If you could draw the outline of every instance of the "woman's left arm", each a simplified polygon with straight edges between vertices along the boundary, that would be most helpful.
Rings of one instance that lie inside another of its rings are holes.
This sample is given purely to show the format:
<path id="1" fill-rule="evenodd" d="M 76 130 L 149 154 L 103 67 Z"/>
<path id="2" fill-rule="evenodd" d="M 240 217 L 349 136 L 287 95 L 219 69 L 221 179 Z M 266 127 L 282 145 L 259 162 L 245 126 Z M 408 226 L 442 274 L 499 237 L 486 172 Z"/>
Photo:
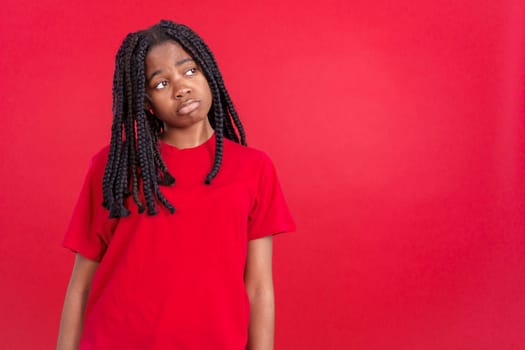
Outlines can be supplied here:
<path id="1" fill-rule="evenodd" d="M 249 336 L 247 350 L 274 350 L 274 333 L 275 313 L 274 294 L 272 272 L 272 235 L 248 241 L 248 252 L 244 278 L 247 292 L 250 302 L 250 311 Z"/>

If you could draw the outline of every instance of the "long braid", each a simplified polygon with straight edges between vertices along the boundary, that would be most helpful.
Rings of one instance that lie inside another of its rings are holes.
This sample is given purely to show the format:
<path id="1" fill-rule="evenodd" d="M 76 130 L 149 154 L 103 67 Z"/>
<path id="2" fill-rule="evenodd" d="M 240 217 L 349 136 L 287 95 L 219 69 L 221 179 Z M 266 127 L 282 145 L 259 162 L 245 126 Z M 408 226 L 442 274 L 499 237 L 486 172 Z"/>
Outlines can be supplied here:
<path id="1" fill-rule="evenodd" d="M 216 131 L 216 150 L 215 159 L 213 167 L 211 171 L 207 176 L 205 180 L 205 184 L 210 184 L 212 179 L 217 175 L 220 166 L 222 161 L 223 151 L 223 124 L 224 118 L 219 117 L 218 114 L 215 114 L 215 121 L 217 125 Z"/>
<path id="2" fill-rule="evenodd" d="M 173 184 L 175 179 L 171 178 L 170 180 L 171 175 L 167 172 L 164 178 L 158 174 L 157 169 L 160 168 L 162 173 L 162 168 L 159 164 L 156 155 L 158 151 L 157 142 L 156 137 L 152 134 L 152 130 L 148 122 L 148 127 L 145 128 L 146 136 L 146 146 L 149 148 L 147 153 L 149 158 L 148 161 L 153 166 L 150 166 L 151 176 L 154 181 L 152 181 L 152 190 L 155 194 L 160 202 L 172 213 L 176 210 L 167 200 L 160 190 L 159 185 L 164 181 L 169 184 Z M 164 163 L 164 168 L 167 170 Z M 161 159 L 160 154 L 159 155 L 159 159 Z"/>
<path id="3" fill-rule="evenodd" d="M 166 186 L 170 186 L 175 184 L 175 180 L 171 174 L 170 174 L 166 164 L 162 158 L 158 147 L 159 141 L 159 136 L 162 128 L 161 121 L 159 120 L 153 115 L 146 111 L 146 114 L 150 128 L 150 134 L 154 145 L 157 145 L 157 147 L 153 147 L 154 157 L 156 165 L 160 168 L 159 176 L 158 177 L 159 185 Z"/>
<path id="4" fill-rule="evenodd" d="M 122 143 L 122 132 L 121 125 L 124 112 L 122 103 L 125 99 L 123 88 L 124 81 L 123 66 L 125 66 L 125 62 L 122 62 L 127 50 L 134 38 L 129 34 L 125 39 L 116 57 L 116 67 L 114 76 L 113 93 L 113 111 L 114 115 L 112 129 L 112 134 L 110 144 L 110 150 L 103 180 L 103 198 L 104 196 L 103 206 L 109 209 L 112 208 L 115 201 L 115 192 L 113 185 L 118 174 L 118 163 L 120 159 L 120 150 Z M 110 217 L 113 217 L 110 212 Z"/>
<path id="5" fill-rule="evenodd" d="M 121 160 L 119 166 L 119 170 L 116 183 L 115 199 L 115 203 L 114 210 L 119 210 L 120 217 L 124 217 L 129 215 L 130 211 L 125 207 L 123 201 L 125 193 L 128 183 L 128 169 L 127 165 L 128 153 L 128 148 L 129 140 L 125 140 L 122 150 Z"/>
<path id="6" fill-rule="evenodd" d="M 125 206 L 123 202 L 128 186 L 129 150 L 130 138 L 127 134 L 125 141 L 120 140 L 115 151 L 117 155 L 115 158 L 115 165 L 117 166 L 117 170 L 113 175 L 111 181 L 114 185 L 114 200 L 113 204 L 110 208 L 110 217 L 124 217 L 129 215 L 130 211 Z M 130 83 L 130 65 L 132 54 L 137 42 L 137 41 L 134 37 L 131 41 L 130 47 L 124 56 L 125 63 L 124 78 L 124 82 L 129 81 L 126 85 L 127 95 L 132 94 L 132 90 L 133 84 Z M 120 118 L 116 118 L 116 125 L 118 122 L 119 135 L 122 135 L 123 129 L 122 114 Z M 128 103 L 128 113 L 133 110 L 130 103 Z M 119 110 L 124 108 L 119 106 Z M 124 132 L 127 132 L 124 126 Z"/>
<path id="7" fill-rule="evenodd" d="M 227 104 L 228 108 L 228 111 L 233 119 L 236 126 L 240 134 L 240 136 L 241 144 L 246 146 L 247 145 L 245 132 L 244 128 L 236 111 L 233 105 L 233 103 L 224 85 L 224 83 L 221 76 L 217 78 L 221 93 L 224 95 L 224 99 Z"/>
<path id="8" fill-rule="evenodd" d="M 137 155 L 137 137 L 135 129 L 135 124 L 136 124 L 133 111 L 134 111 L 133 104 L 133 87 L 132 66 L 132 56 L 139 39 L 138 35 L 129 34 L 132 38 L 126 53 L 125 65 L 123 73 L 125 78 L 124 80 L 126 89 L 126 104 L 123 99 L 122 103 L 126 108 L 126 138 L 130 140 L 129 145 L 130 149 L 128 162 L 131 169 L 132 183 L 132 190 L 133 198 L 138 208 L 138 212 L 141 213 L 145 210 L 144 206 L 139 197 L 138 171 L 137 166 L 140 163 Z"/>
<path id="9" fill-rule="evenodd" d="M 151 147 L 148 143 L 146 117 L 144 110 L 144 100 L 140 98 L 135 98 L 135 110 L 137 121 L 138 141 L 139 157 L 142 177 L 143 179 L 143 189 L 146 200 L 148 212 L 149 215 L 153 215 L 157 214 L 154 202 L 153 194 L 154 190 L 154 183 L 156 179 L 156 175 L 152 168 L 154 167 L 153 156 L 152 157 Z M 134 84 L 136 88 L 136 96 L 145 96 L 144 63 L 147 47 L 147 43 L 142 41 L 136 54 L 136 66 L 134 72 Z"/>
<path id="10" fill-rule="evenodd" d="M 136 154 L 136 148 L 135 125 L 135 121 L 131 118 L 127 118 L 126 123 L 126 134 L 129 139 L 130 157 L 129 161 L 131 169 L 132 183 L 132 190 L 133 198 L 138 207 L 138 212 L 141 213 L 145 211 L 144 206 L 139 197 L 138 192 L 138 185 L 137 164 L 138 160 Z"/>
<path id="11" fill-rule="evenodd" d="M 238 143 L 239 141 L 237 136 L 234 131 L 233 133 L 233 127 L 230 118 L 225 118 L 224 120 L 225 124 L 223 128 L 224 129 L 225 137 Z"/>
<path id="12" fill-rule="evenodd" d="M 209 185 L 220 169 L 223 155 L 224 137 L 246 146 L 245 132 L 224 83 L 223 79 L 211 50 L 198 35 L 186 26 L 164 20 L 146 30 L 128 34 L 117 53 L 113 86 L 113 120 L 110 150 L 103 180 L 104 207 L 110 210 L 110 217 L 122 217 L 130 214 L 123 201 L 131 193 L 140 213 L 147 211 L 149 215 L 157 214 L 155 203 L 156 199 L 172 213 L 176 210 L 162 193 L 159 186 L 175 185 L 175 179 L 170 173 L 159 151 L 159 137 L 164 130 L 163 123 L 153 115 L 144 110 L 145 86 L 145 58 L 150 48 L 170 40 L 177 42 L 187 51 L 201 68 L 209 84 L 213 100 L 208 119 L 216 134 L 216 150 L 212 168 L 206 177 L 204 183 Z M 145 207 L 139 197 L 139 191 L 141 187 L 146 201 Z"/>
<path id="13" fill-rule="evenodd" d="M 161 203 L 173 214 L 176 209 L 169 202 L 165 197 L 160 190 L 159 185 L 162 181 L 170 182 L 170 179 L 165 177 L 164 179 L 157 176 L 156 171 L 158 165 L 155 161 L 155 167 L 152 167 L 152 171 L 156 172 L 153 175 L 156 181 L 153 182 L 153 190 L 155 194 Z M 153 139 L 150 128 L 146 128 L 146 135 L 147 143 L 150 148 L 151 154 L 155 159 L 155 149 L 157 149 L 157 143 Z M 169 173 L 167 173 L 170 177 Z M 174 183 L 174 181 L 171 182 Z"/>

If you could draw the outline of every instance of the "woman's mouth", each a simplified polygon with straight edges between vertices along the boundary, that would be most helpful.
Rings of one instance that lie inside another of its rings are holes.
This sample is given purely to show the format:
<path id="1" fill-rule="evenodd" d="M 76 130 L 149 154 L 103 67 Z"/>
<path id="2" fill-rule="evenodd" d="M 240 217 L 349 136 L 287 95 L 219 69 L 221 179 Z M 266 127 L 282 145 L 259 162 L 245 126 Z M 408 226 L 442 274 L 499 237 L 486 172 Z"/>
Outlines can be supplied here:
<path id="1" fill-rule="evenodd" d="M 193 111 L 197 108 L 199 107 L 200 103 L 198 100 L 189 100 L 180 106 L 177 112 L 178 114 L 182 114 L 182 115 L 191 113 Z"/>

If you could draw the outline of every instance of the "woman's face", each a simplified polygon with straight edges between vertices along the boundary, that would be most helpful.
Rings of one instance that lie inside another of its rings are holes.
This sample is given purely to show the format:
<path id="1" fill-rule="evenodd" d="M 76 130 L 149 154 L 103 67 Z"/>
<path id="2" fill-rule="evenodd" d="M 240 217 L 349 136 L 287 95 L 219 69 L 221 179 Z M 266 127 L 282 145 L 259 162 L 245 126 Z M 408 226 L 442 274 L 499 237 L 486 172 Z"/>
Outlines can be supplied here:
<path id="1" fill-rule="evenodd" d="M 189 54 L 175 41 L 168 41 L 152 47 L 147 54 L 145 61 L 146 95 L 145 108 L 153 110 L 155 116 L 164 122 L 166 128 L 187 128 L 197 123 L 207 122 L 207 116 L 212 104 L 212 94 L 206 78 L 201 69 Z"/>

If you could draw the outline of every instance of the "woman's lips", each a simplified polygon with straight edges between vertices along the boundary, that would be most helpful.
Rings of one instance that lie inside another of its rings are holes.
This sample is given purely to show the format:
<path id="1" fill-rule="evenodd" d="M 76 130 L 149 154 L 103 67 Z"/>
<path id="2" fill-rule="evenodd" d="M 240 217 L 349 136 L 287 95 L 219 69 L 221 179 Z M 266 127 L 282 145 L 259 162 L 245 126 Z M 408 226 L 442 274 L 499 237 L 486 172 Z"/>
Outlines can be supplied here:
<path id="1" fill-rule="evenodd" d="M 185 102 L 178 110 L 178 114 L 182 114 L 182 115 L 191 113 L 193 111 L 197 108 L 199 107 L 200 103 L 198 100 L 190 100 L 192 101 Z"/>

